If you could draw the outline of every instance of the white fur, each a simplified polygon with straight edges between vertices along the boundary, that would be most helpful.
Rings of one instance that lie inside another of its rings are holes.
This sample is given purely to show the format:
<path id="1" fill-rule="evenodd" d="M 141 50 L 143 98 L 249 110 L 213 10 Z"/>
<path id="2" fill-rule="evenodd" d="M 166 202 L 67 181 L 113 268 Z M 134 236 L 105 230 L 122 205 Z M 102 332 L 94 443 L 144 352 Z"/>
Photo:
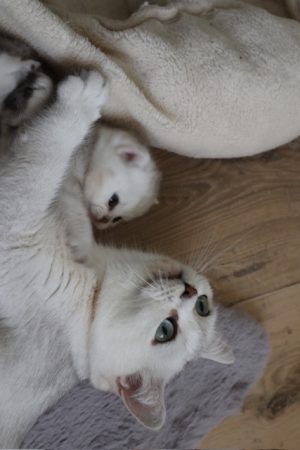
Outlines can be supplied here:
<path id="1" fill-rule="evenodd" d="M 89 260 L 89 267 L 74 263 L 64 240 L 64 229 L 52 205 L 72 156 L 87 134 L 93 121 L 97 119 L 106 95 L 106 88 L 101 75 L 91 72 L 83 77 L 70 76 L 59 86 L 56 103 L 26 130 L 26 140 L 16 137 L 11 149 L 1 156 L 0 173 L 0 380 L 0 448 L 13 448 L 19 446 L 25 434 L 39 416 L 80 379 L 89 378 L 95 387 L 119 393 L 127 407 L 144 425 L 158 429 L 164 421 L 163 387 L 173 375 L 182 369 L 188 360 L 201 356 L 225 362 L 232 362 L 232 354 L 223 344 L 215 328 L 216 311 L 213 307 L 211 287 L 206 279 L 192 270 L 162 256 L 95 246 Z M 160 322 L 166 318 L 172 309 L 177 309 L 179 331 L 176 339 L 167 344 L 153 345 L 154 334 Z M 194 307 L 197 296 L 181 300 L 185 281 L 197 288 L 197 295 L 207 294 L 211 305 L 211 314 L 206 318 L 197 317 Z M 173 277 L 182 271 L 182 279 Z M 101 290 L 97 291 L 97 283 L 101 283 Z"/>
<path id="2" fill-rule="evenodd" d="M 159 183 L 159 173 L 147 147 L 141 144 L 133 135 L 128 132 L 103 125 L 98 125 L 91 134 L 87 142 L 80 148 L 72 162 L 70 169 L 59 196 L 59 205 L 66 228 L 67 240 L 75 258 L 81 261 L 86 259 L 91 251 L 94 244 L 91 222 L 100 230 L 115 225 L 120 222 L 113 223 L 115 218 L 119 218 L 123 221 L 130 220 L 141 215 L 147 211 L 157 199 Z M 113 194 L 117 194 L 120 202 L 110 211 L 108 203 Z"/>

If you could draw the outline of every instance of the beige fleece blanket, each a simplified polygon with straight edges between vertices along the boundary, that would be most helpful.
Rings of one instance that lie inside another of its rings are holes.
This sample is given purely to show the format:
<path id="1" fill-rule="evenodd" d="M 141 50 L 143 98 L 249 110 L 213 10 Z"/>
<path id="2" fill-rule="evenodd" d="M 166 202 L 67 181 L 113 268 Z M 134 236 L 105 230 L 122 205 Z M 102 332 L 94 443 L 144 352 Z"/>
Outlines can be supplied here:
<path id="1" fill-rule="evenodd" d="M 140 131 L 151 145 L 194 157 L 233 157 L 251 155 L 280 145 L 300 135 L 300 24 L 293 20 L 275 16 L 262 9 L 236 1 L 220 0 L 180 0 L 165 6 L 144 5 L 130 15 L 139 0 L 0 0 L 0 27 L 23 38 L 51 62 L 67 69 L 75 65 L 95 67 L 102 71 L 111 83 L 111 96 L 104 113 L 104 119 Z"/>

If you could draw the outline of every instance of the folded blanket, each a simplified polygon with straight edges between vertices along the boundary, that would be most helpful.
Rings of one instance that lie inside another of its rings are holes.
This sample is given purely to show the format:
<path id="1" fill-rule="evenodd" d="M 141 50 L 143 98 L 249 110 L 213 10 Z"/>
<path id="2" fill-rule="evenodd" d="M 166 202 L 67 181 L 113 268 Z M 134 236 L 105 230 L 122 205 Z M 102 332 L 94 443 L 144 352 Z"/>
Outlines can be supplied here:
<path id="1" fill-rule="evenodd" d="M 273 15 L 264 10 L 245 3 L 232 0 L 180 0 L 165 6 L 144 5 L 127 18 L 132 4 L 136 4 L 139 0 L 114 0 L 120 20 L 112 18 L 113 2 L 94 0 L 44 0 L 0 0 L 0 27 L 22 37 L 51 62 L 65 68 L 77 66 L 91 66 L 102 70 L 111 83 L 111 96 L 104 113 L 104 118 L 114 123 L 136 129 L 154 146 L 196 157 L 234 157 L 250 155 L 278 146 L 300 135 L 300 26 L 298 22 Z"/>

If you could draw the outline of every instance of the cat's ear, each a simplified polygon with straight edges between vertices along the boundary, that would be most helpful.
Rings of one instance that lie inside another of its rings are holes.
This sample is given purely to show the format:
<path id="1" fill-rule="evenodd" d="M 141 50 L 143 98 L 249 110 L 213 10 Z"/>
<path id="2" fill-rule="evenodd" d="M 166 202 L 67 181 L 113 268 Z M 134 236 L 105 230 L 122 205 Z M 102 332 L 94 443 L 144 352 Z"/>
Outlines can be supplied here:
<path id="1" fill-rule="evenodd" d="M 201 354 L 202 357 L 208 359 L 224 364 L 230 364 L 234 363 L 235 359 L 233 352 L 231 348 L 221 334 L 216 332 L 213 337 L 211 341 L 206 348 Z"/>
<path id="2" fill-rule="evenodd" d="M 156 430 L 160 429 L 164 423 L 166 414 L 164 402 L 164 386 L 162 382 L 151 378 L 146 381 L 144 375 L 140 373 L 135 373 L 133 375 L 118 377 L 116 381 L 118 388 L 119 394 L 128 410 L 146 427 Z"/>
<path id="3" fill-rule="evenodd" d="M 144 148 L 137 145 L 127 146 L 125 145 L 118 148 L 117 152 L 120 158 L 127 164 L 128 164 L 143 168 L 147 165 L 150 159 L 150 155 L 149 154 Z"/>

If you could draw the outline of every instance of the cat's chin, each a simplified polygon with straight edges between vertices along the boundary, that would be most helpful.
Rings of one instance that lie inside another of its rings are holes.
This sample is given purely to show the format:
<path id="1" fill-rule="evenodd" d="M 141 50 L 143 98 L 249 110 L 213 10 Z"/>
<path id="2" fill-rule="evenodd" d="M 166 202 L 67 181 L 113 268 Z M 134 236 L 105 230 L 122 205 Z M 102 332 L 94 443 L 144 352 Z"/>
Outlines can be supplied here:
<path id="1" fill-rule="evenodd" d="M 114 387 L 114 383 L 110 382 L 104 377 L 98 374 L 97 379 L 90 378 L 92 379 L 90 380 L 93 386 L 97 389 L 107 392 L 112 392 L 117 393 L 117 389 Z"/>

